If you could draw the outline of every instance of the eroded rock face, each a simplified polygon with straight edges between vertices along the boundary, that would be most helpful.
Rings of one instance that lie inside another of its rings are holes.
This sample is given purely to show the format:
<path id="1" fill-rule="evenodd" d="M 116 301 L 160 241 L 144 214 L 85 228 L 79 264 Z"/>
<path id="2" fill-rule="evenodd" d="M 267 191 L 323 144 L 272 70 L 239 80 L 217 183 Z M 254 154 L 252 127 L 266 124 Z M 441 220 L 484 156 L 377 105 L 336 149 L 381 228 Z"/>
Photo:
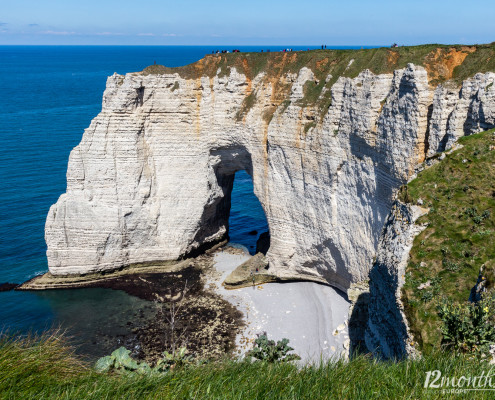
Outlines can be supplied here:
<path id="1" fill-rule="evenodd" d="M 54 274 L 76 274 L 115 269 L 127 264 L 179 259 L 226 238 L 234 172 L 244 169 L 252 175 L 255 193 L 264 208 L 270 230 L 270 247 L 267 254 L 271 273 L 281 278 L 295 278 L 327 282 L 342 289 L 366 279 L 378 244 L 379 236 L 397 190 L 414 171 L 414 166 L 425 158 L 427 129 L 433 137 L 429 116 L 436 115 L 442 128 L 453 106 L 459 116 L 448 121 L 471 120 L 482 126 L 493 117 L 494 100 L 491 87 L 478 102 L 480 112 L 474 112 L 473 101 L 454 103 L 453 96 L 438 89 L 435 98 L 424 68 L 411 65 L 392 74 L 376 75 L 366 70 L 355 78 L 339 78 L 331 89 L 332 103 L 327 111 L 301 104 L 304 84 L 315 77 L 307 67 L 298 73 L 278 77 L 278 83 L 291 86 L 286 103 L 274 104 L 275 83 L 261 73 L 252 81 L 232 68 L 227 76 L 185 79 L 177 74 L 157 75 L 130 74 L 109 76 L 103 99 L 103 109 L 86 130 L 80 144 L 71 152 L 67 174 L 67 191 L 49 211 L 45 234 L 50 272 Z M 253 92 L 254 100 L 246 112 L 241 114 L 244 100 Z M 270 119 L 265 112 L 275 105 L 277 109 Z"/>
<path id="2" fill-rule="evenodd" d="M 385 224 L 378 247 L 376 260 L 370 272 L 368 308 L 368 320 L 366 326 L 364 340 L 369 351 L 382 358 L 404 358 L 415 354 L 416 352 L 412 337 L 410 333 L 401 298 L 401 290 L 405 280 L 405 273 L 410 250 L 413 244 L 414 238 L 427 226 L 415 225 L 416 220 L 427 212 L 427 210 L 417 206 L 406 205 L 397 200 L 393 206 Z"/>
<path id="3" fill-rule="evenodd" d="M 433 156 L 437 152 L 450 149 L 459 137 L 477 133 L 495 127 L 495 73 L 489 72 L 484 74 L 478 73 L 472 78 L 465 81 L 460 89 L 456 87 L 450 82 L 438 86 L 435 91 L 433 104 L 431 105 L 432 115 L 429 128 L 428 148 L 427 157 Z"/>

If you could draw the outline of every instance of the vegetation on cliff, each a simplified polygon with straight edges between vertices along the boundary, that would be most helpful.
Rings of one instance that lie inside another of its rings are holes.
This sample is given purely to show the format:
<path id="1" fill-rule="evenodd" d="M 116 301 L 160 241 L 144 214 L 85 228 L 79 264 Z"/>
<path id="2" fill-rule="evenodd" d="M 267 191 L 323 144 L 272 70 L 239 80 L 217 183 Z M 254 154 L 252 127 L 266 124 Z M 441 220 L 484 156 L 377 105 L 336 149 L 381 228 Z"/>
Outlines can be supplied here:
<path id="1" fill-rule="evenodd" d="M 484 276 L 488 290 L 494 289 L 495 282 L 495 129 L 478 134 L 462 138 L 458 141 L 464 147 L 447 155 L 441 162 L 419 173 L 418 177 L 408 184 L 407 192 L 403 191 L 405 199 L 415 204 L 422 201 L 430 210 L 428 214 L 419 219 L 418 223 L 427 223 L 428 227 L 415 239 L 406 273 L 406 281 L 403 291 L 403 299 L 412 332 L 424 350 L 439 346 L 442 340 L 441 323 L 438 311 L 439 303 L 444 299 L 461 304 L 468 301 L 471 289 L 477 282 L 480 269 L 484 264 Z"/>
<path id="2" fill-rule="evenodd" d="M 433 399 L 445 398 L 446 394 L 440 389 L 424 388 L 428 371 L 440 370 L 446 376 L 457 377 L 480 376 L 482 371 L 489 371 L 488 365 L 480 366 L 479 362 L 471 358 L 438 353 L 429 355 L 419 360 L 409 360 L 398 362 L 380 362 L 361 356 L 349 362 L 335 361 L 315 366 L 298 367 L 290 363 L 251 362 L 227 360 L 214 363 L 187 366 L 157 375 L 132 373 L 116 374 L 101 374 L 75 357 L 60 336 L 45 336 L 41 338 L 14 339 L 0 336 L 0 398 L 5 399 L 156 399 L 344 399 L 424 398 Z M 479 399 L 492 398 L 491 391 L 480 391 L 476 394 Z M 471 398 L 471 392 L 466 392 L 464 398 Z"/>
<path id="3" fill-rule="evenodd" d="M 271 105 L 265 110 L 264 119 L 267 125 L 280 105 L 284 110 L 290 103 L 288 96 L 292 85 L 285 80 L 287 73 L 298 73 L 303 67 L 307 67 L 313 71 L 315 79 L 306 82 L 303 99 L 298 100 L 298 106 L 315 108 L 318 118 L 305 127 L 306 131 L 318 123 L 331 105 L 331 88 L 339 77 L 354 78 L 367 69 L 376 74 L 391 73 L 395 70 L 404 68 L 410 63 L 422 66 L 427 70 L 430 84 L 435 86 L 442 82 L 449 81 L 458 86 L 466 79 L 480 72 L 495 71 L 495 43 L 471 46 L 457 45 L 443 45 L 435 44 L 405 47 L 352 50 L 319 50 L 288 52 L 236 53 L 207 55 L 199 61 L 182 67 L 172 68 L 161 65 L 151 65 L 140 72 L 145 75 L 154 74 L 177 74 L 186 79 L 198 79 L 202 77 L 227 76 L 232 67 L 247 77 L 246 97 L 238 115 L 239 121 L 247 113 L 256 101 L 256 92 L 252 90 L 251 82 L 259 73 L 264 72 L 263 82 L 272 85 Z"/>
<path id="4" fill-rule="evenodd" d="M 495 71 L 495 42 L 489 44 L 469 46 L 461 45 L 447 45 L 433 44 L 392 48 L 379 48 L 355 50 L 350 49 L 342 50 L 318 50 L 287 52 L 263 52 L 237 53 L 206 55 L 203 59 L 185 66 L 172 68 L 161 65 L 151 65 L 143 70 L 142 74 L 170 74 L 177 73 L 182 77 L 188 79 L 197 79 L 201 77 L 226 76 L 229 72 L 229 68 L 235 67 L 239 72 L 245 74 L 250 81 L 261 72 L 265 72 L 268 78 L 280 77 L 289 72 L 296 73 L 303 67 L 307 67 L 311 69 L 319 80 L 324 79 L 331 73 L 332 78 L 328 83 L 333 84 L 340 76 L 353 78 L 367 68 L 376 74 L 391 73 L 397 69 L 406 67 L 408 63 L 424 66 L 428 72 L 429 79 L 438 83 L 451 79 L 459 83 L 479 72 Z"/>

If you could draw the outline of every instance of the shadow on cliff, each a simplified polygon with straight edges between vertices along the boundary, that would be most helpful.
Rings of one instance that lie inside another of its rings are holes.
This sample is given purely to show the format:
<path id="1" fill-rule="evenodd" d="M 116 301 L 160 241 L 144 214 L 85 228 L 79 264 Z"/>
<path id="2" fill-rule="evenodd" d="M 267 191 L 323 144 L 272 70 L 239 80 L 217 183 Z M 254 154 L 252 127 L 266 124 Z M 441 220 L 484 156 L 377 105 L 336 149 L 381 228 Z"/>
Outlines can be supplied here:
<path id="1" fill-rule="evenodd" d="M 351 358 L 361 354 L 365 354 L 369 352 L 365 344 L 364 338 L 369 315 L 368 310 L 370 295 L 367 291 L 359 295 L 356 301 L 349 319 L 348 328 L 350 343 L 350 356 Z"/>
<path id="2" fill-rule="evenodd" d="M 361 293 L 359 296 L 350 318 L 349 327 L 350 338 L 355 347 L 355 351 L 365 351 L 373 354 L 374 358 L 399 360 L 407 358 L 412 350 L 408 345 L 409 335 L 400 300 L 400 283 L 399 274 L 403 273 L 399 269 L 395 255 L 380 258 L 380 248 L 378 258 L 374 263 L 369 274 L 369 292 Z M 395 216 L 388 218 L 384 228 L 384 232 L 394 230 Z M 406 236 L 397 234 L 396 239 Z M 403 211 L 400 215 L 406 215 Z"/>

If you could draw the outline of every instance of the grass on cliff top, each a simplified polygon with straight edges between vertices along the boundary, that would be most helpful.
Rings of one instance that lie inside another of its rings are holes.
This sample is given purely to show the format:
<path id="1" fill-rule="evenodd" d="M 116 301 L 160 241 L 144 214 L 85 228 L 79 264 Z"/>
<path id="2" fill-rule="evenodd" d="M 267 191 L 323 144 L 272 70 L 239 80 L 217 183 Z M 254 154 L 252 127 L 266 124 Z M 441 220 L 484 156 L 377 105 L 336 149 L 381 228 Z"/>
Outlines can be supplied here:
<path id="1" fill-rule="evenodd" d="M 330 89 L 339 77 L 355 77 L 366 68 L 376 74 L 391 73 L 395 70 L 406 67 L 408 63 L 424 66 L 428 73 L 430 84 L 434 85 L 449 80 L 457 84 L 479 72 L 495 71 L 495 43 L 491 44 L 471 46 L 434 44 L 394 48 L 381 48 L 354 50 L 319 50 L 288 52 L 260 52 L 207 55 L 202 59 L 192 64 L 175 68 L 171 68 L 160 65 L 151 65 L 143 70 L 142 74 L 166 74 L 177 73 L 182 77 L 188 79 L 198 79 L 204 76 L 212 78 L 217 75 L 221 77 L 229 74 L 232 67 L 252 81 L 261 71 L 265 73 L 265 82 L 269 82 L 273 85 L 272 105 L 265 111 L 264 122 L 269 123 L 277 108 L 287 100 L 291 86 L 280 79 L 288 73 L 297 73 L 304 67 L 310 68 L 315 75 L 315 81 L 307 81 L 303 97 L 297 104 L 304 107 L 313 106 L 318 112 L 320 119 L 331 105 L 331 93 Z M 247 95 L 238 115 L 240 121 L 256 101 L 256 93 L 250 92 L 249 85 Z"/>
<path id="2" fill-rule="evenodd" d="M 485 264 L 488 287 L 494 287 L 495 281 L 495 129 L 483 133 L 461 138 L 459 141 L 464 147 L 447 156 L 444 160 L 419 174 L 417 178 L 408 184 L 407 196 L 414 205 L 420 197 L 431 211 L 417 222 L 430 224 L 414 241 L 406 273 L 406 281 L 402 294 L 408 320 L 415 337 L 425 351 L 438 346 L 441 340 L 440 321 L 436 311 L 436 305 L 443 296 L 458 302 L 463 302 L 468 300 L 471 289 L 476 283 L 480 267 Z M 430 287 L 420 290 L 417 286 L 428 281 L 432 283 Z"/>
<path id="3" fill-rule="evenodd" d="M 10 337 L 0 337 L 0 399 L 79 399 L 243 399 L 392 399 L 438 399 L 449 398 L 439 389 L 425 389 L 424 384 L 427 371 L 439 370 L 448 377 L 478 376 L 489 371 L 489 365 L 481 365 L 476 360 L 439 353 L 426 356 L 422 359 L 397 362 L 380 362 L 361 356 L 349 362 L 336 361 L 317 366 L 297 367 L 288 363 L 270 364 L 228 360 L 180 369 L 159 376 L 104 374 L 98 374 L 91 367 L 78 361 L 64 344 L 64 339 L 56 336 L 46 336 L 41 338 L 17 339 Z M 477 392 L 477 399 L 492 399 L 492 392 Z M 469 392 L 454 398 L 472 398 Z"/>
<path id="4" fill-rule="evenodd" d="M 240 72 L 246 75 L 251 80 L 261 72 L 265 72 L 268 77 L 279 77 L 289 72 L 297 73 L 304 66 L 310 68 L 320 81 L 332 73 L 333 83 L 339 76 L 354 77 L 364 70 L 369 69 L 375 74 L 390 73 L 397 69 L 406 67 L 408 63 L 424 66 L 429 73 L 437 75 L 439 81 L 453 78 L 459 82 L 479 72 L 495 71 L 495 42 L 490 44 L 470 46 L 432 44 L 391 48 L 387 47 L 357 50 L 353 49 L 341 50 L 318 50 L 287 52 L 263 52 L 235 53 L 211 55 L 207 54 L 204 58 L 196 62 L 185 66 L 172 68 L 161 65 L 152 65 L 144 69 L 141 73 L 150 74 L 177 73 L 182 77 L 188 79 L 197 79 L 204 76 L 211 77 L 229 75 L 229 67 L 234 67 Z M 463 62 L 456 60 L 453 51 L 467 54 Z M 436 67 L 450 67 L 457 65 L 451 72 L 448 68 L 440 68 L 437 72 Z M 353 63 L 349 65 L 352 59 Z"/>

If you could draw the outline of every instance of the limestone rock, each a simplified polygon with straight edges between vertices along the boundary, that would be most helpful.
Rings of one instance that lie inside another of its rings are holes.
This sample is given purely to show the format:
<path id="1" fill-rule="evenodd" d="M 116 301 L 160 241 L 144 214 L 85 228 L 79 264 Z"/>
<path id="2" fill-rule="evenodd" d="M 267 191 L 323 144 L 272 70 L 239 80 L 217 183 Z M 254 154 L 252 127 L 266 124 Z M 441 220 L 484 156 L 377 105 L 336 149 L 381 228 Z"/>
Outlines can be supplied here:
<path id="1" fill-rule="evenodd" d="M 365 334 L 365 342 L 368 350 L 383 358 L 403 358 L 415 353 L 412 337 L 410 334 L 401 299 L 401 289 L 405 281 L 405 272 L 409 256 L 409 252 L 412 247 L 414 238 L 427 226 L 420 226 L 415 224 L 416 220 L 428 211 L 418 206 L 405 205 L 397 200 L 393 206 L 385 224 L 380 240 L 377 253 L 377 258 L 370 272 L 368 314 L 368 321 Z"/>
<path id="2" fill-rule="evenodd" d="M 431 108 L 431 118 L 429 128 L 428 148 L 427 157 L 433 156 L 437 152 L 450 149 L 459 137 L 476 133 L 495 127 L 495 73 L 489 72 L 483 74 L 478 72 L 473 78 L 465 80 L 459 90 L 449 82 L 438 86 L 436 90 Z"/>
<path id="3" fill-rule="evenodd" d="M 418 290 L 422 290 L 427 288 L 431 286 L 431 282 L 429 279 L 427 282 L 420 284 L 417 288 Z"/>
<path id="4" fill-rule="evenodd" d="M 48 212 L 45 233 L 49 271 L 55 275 L 80 274 L 119 268 L 131 264 L 185 258 L 221 241 L 227 236 L 231 193 L 235 171 L 244 169 L 253 177 L 254 191 L 263 207 L 270 229 L 270 246 L 266 254 L 271 274 L 283 279 L 303 279 L 329 283 L 345 291 L 353 283 L 367 280 L 380 235 L 397 190 L 414 172 L 414 167 L 425 158 L 431 104 L 442 128 L 449 110 L 435 110 L 434 94 L 424 68 L 410 64 L 392 74 L 376 75 L 366 69 L 355 78 L 339 77 L 331 89 L 332 104 L 322 115 L 314 105 L 301 105 L 305 84 L 315 76 L 308 68 L 276 78 L 265 79 L 264 71 L 251 80 L 231 66 L 228 75 L 187 79 L 176 73 L 158 75 L 137 73 L 109 76 L 104 96 L 102 110 L 86 130 L 79 145 L 71 152 L 67 173 L 67 191 Z M 489 125 L 494 117 L 495 90 L 488 83 L 492 75 L 478 75 L 462 87 L 462 99 L 454 105 L 453 94 L 437 94 L 439 107 L 455 107 L 444 132 L 456 138 L 460 123 L 468 121 L 470 132 Z M 291 85 L 286 102 L 275 102 L 277 78 L 281 85 Z M 266 119 L 266 111 L 277 108 L 271 119 Z M 250 95 L 254 102 L 247 109 L 245 101 Z"/>

